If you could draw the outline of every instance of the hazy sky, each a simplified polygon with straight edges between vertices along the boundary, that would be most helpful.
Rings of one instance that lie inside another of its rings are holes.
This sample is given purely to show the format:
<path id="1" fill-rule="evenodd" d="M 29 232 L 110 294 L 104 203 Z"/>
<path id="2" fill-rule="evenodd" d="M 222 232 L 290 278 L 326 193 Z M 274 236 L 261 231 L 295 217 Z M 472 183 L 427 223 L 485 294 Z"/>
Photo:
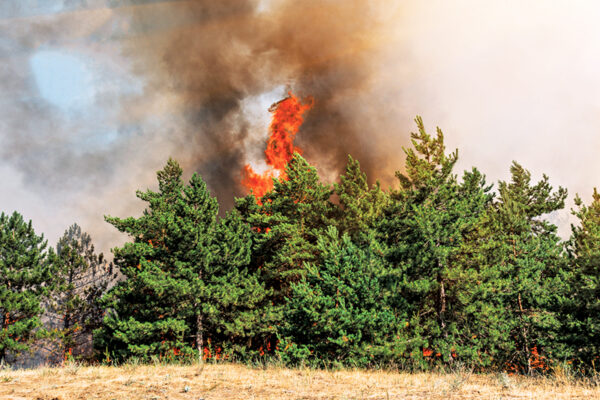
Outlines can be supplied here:
<path id="1" fill-rule="evenodd" d="M 310 1 L 298 12 L 285 0 L 256 1 L 228 0 L 224 2 L 139 0 L 3 0 L 0 4 L 0 156 L 0 211 L 19 211 L 54 243 L 71 222 L 79 222 L 104 251 L 124 240 L 103 219 L 103 214 L 126 216 L 139 213 L 143 204 L 135 198 L 135 190 L 154 186 L 155 173 L 171 155 L 181 161 L 188 175 L 197 170 L 206 176 L 223 204 L 232 203 L 223 196 L 239 172 L 238 162 L 251 162 L 259 167 L 269 118 L 268 105 L 284 96 L 288 87 L 315 96 L 315 112 L 298 138 L 307 158 L 315 163 L 326 177 L 336 176 L 339 158 L 326 156 L 354 150 L 377 178 L 387 183 L 404 162 L 401 146 L 407 144 L 415 115 L 421 115 L 432 133 L 437 125 L 444 131 L 449 150 L 459 148 L 458 172 L 476 165 L 492 182 L 508 178 L 510 162 L 515 159 L 531 170 L 536 180 L 548 173 L 552 184 L 566 186 L 570 193 L 567 210 L 576 192 L 589 201 L 593 186 L 600 186 L 600 160 L 596 155 L 600 142 L 600 3 L 589 1 L 342 1 Z M 254 17 L 286 20 L 275 33 L 254 35 Z M 568 210 L 553 217 L 563 235 L 568 234 Z M 220 70 L 242 59 L 243 63 L 223 80 Z M 190 57 L 189 50 L 197 50 L 201 59 L 188 64 L 178 61 Z M 326 127 L 340 127 L 329 139 L 321 136 Z M 231 194 L 241 194 L 239 187 L 230 187 Z M 272 39 L 280 33 L 286 40 Z M 222 95 L 229 89 L 235 96 Z"/>

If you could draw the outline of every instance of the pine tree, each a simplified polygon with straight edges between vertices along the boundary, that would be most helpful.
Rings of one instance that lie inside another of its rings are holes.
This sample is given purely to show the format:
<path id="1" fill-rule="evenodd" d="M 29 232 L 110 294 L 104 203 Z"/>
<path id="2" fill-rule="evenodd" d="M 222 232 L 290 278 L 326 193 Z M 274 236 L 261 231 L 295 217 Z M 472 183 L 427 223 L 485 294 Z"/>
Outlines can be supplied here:
<path id="1" fill-rule="evenodd" d="M 594 369 L 600 362 L 600 343 L 598 339 L 600 335 L 600 195 L 594 187 L 592 203 L 588 206 L 584 205 L 580 197 L 576 195 L 575 204 L 579 208 L 572 213 L 579 219 L 579 225 L 572 225 L 572 235 L 568 244 L 570 277 L 569 300 L 563 312 L 562 317 L 566 328 L 562 338 L 573 352 L 572 356 L 586 368 Z"/>
<path id="2" fill-rule="evenodd" d="M 35 235 L 31 220 L 27 224 L 19 213 L 15 212 L 10 216 L 0 213 L 0 363 L 4 360 L 8 353 L 15 354 L 29 349 L 29 341 L 42 331 L 40 317 L 43 311 L 42 302 L 55 286 L 55 273 L 54 254 L 51 249 L 46 251 L 47 243 L 42 236 Z"/>
<path id="3" fill-rule="evenodd" d="M 485 282 L 495 294 L 489 300 L 489 304 L 495 311 L 495 318 L 488 321 L 488 325 L 495 325 L 498 333 L 496 361 L 501 368 L 510 367 L 530 373 L 536 368 L 547 369 L 550 361 L 560 356 L 562 352 L 556 346 L 561 326 L 557 312 L 564 300 L 565 292 L 565 276 L 563 248 L 554 225 L 543 219 L 544 215 L 563 208 L 567 194 L 566 189 L 560 188 L 554 193 L 546 175 L 535 185 L 531 185 L 531 174 L 515 161 L 511 167 L 511 182 L 499 182 L 499 196 L 487 216 L 480 234 L 480 250 L 485 268 Z"/>
<path id="4" fill-rule="evenodd" d="M 257 204 L 252 196 L 239 200 L 237 206 L 244 217 L 256 232 L 254 254 L 258 257 L 253 261 L 261 270 L 261 277 L 274 292 L 274 302 L 282 304 L 289 293 L 290 283 L 299 281 L 304 274 L 304 263 L 314 261 L 320 256 L 316 246 L 318 238 L 325 232 L 327 226 L 333 224 L 336 208 L 330 200 L 332 189 L 321 183 L 315 167 L 310 166 L 300 155 L 296 154 L 286 168 L 287 180 L 275 180 L 274 189 L 262 198 L 262 205 Z"/>
<path id="5" fill-rule="evenodd" d="M 370 189 L 367 182 L 367 178 L 365 173 L 361 171 L 359 162 L 348 155 L 348 162 L 344 174 L 340 176 L 340 182 L 334 185 L 334 193 L 338 196 L 339 202 L 339 215 L 336 216 L 336 223 L 340 233 L 348 233 L 352 239 L 356 239 L 367 236 L 370 230 L 372 230 L 380 217 L 389 200 L 388 194 L 381 189 L 379 183 L 375 184 Z"/>
<path id="6" fill-rule="evenodd" d="M 373 236 L 367 237 L 368 245 L 362 248 L 353 243 L 347 233 L 340 238 L 336 227 L 329 227 L 325 235 L 319 237 L 317 246 L 322 258 L 321 262 L 306 264 L 306 275 L 298 282 L 292 284 L 291 293 L 285 308 L 285 323 L 281 330 L 280 356 L 289 363 L 308 362 L 317 365 L 349 365 L 362 367 L 384 363 L 390 364 L 395 357 L 393 346 L 398 329 L 403 323 L 390 306 L 387 299 L 389 292 L 385 287 L 386 268 L 382 249 Z"/>
<path id="7" fill-rule="evenodd" d="M 150 204 L 141 217 L 124 219 L 107 217 L 107 221 L 133 238 L 133 242 L 114 250 L 115 261 L 126 279 L 116 285 L 105 298 L 105 305 L 110 311 L 96 345 L 102 350 L 106 347 L 114 350 L 117 357 L 121 359 L 133 356 L 145 358 L 155 355 L 167 358 L 199 356 L 206 352 L 210 338 L 239 342 L 245 340 L 253 333 L 257 305 L 266 294 L 255 276 L 246 269 L 250 253 L 250 230 L 235 213 L 221 221 L 217 221 L 218 206 L 215 198 L 211 196 L 199 175 L 194 174 L 186 186 L 181 179 L 182 170 L 174 160 L 170 159 L 164 169 L 158 172 L 159 191 L 138 192 L 138 197 Z"/>
<path id="8" fill-rule="evenodd" d="M 113 266 L 105 260 L 102 253 L 96 254 L 89 234 L 82 232 L 78 224 L 72 224 L 58 241 L 56 248 L 57 278 L 60 283 L 50 305 L 52 324 L 60 330 L 62 338 L 62 353 L 77 356 L 90 355 L 92 331 L 100 327 L 104 311 L 98 301 L 118 275 L 113 272 Z"/>
<path id="9" fill-rule="evenodd" d="M 405 357 L 410 357 L 416 366 L 424 366 L 436 359 L 448 364 L 458 357 L 466 361 L 472 361 L 476 356 L 465 312 L 471 305 L 471 294 L 477 281 L 477 271 L 469 268 L 462 261 L 468 235 L 476 229 L 491 198 L 483 176 L 475 169 L 464 174 L 462 183 L 451 173 L 458 156 L 457 152 L 446 155 L 443 134 L 439 129 L 435 138 L 425 132 L 422 120 L 417 116 L 416 121 L 419 131 L 411 134 L 414 149 L 406 149 L 406 174 L 397 173 L 401 189 L 391 194 L 392 202 L 386 209 L 379 231 L 388 247 L 387 258 L 395 275 L 394 287 L 397 292 L 397 308 L 408 307 L 410 320 L 404 332 L 409 352 Z"/>
<path id="10" fill-rule="evenodd" d="M 260 339 L 274 332 L 273 323 L 274 317 L 269 297 L 270 291 L 266 290 L 257 273 L 249 268 L 251 257 L 252 234 L 250 228 L 242 219 L 238 211 L 233 210 L 220 220 L 216 228 L 214 239 L 217 257 L 213 262 L 210 277 L 205 278 L 205 287 L 197 295 L 202 301 L 205 318 L 205 329 L 215 343 L 223 343 L 229 346 L 232 352 L 241 357 L 247 357 L 252 354 L 251 350 L 260 345 Z"/>
<path id="11" fill-rule="evenodd" d="M 300 155 L 296 153 L 285 169 L 287 180 L 275 180 L 273 190 L 262 197 L 262 204 L 258 204 L 252 195 L 238 200 L 236 206 L 245 220 L 253 227 L 253 246 L 252 269 L 258 272 L 261 280 L 270 292 L 269 298 L 273 306 L 265 316 L 265 321 L 272 330 L 262 337 L 260 346 L 264 349 L 274 350 L 277 342 L 277 331 L 283 320 L 283 309 L 287 299 L 291 294 L 291 284 L 300 281 L 306 272 L 305 264 L 313 262 L 319 258 L 318 239 L 325 231 L 327 226 L 333 224 L 336 208 L 330 200 L 332 189 L 321 183 L 315 167 L 310 166 Z"/>

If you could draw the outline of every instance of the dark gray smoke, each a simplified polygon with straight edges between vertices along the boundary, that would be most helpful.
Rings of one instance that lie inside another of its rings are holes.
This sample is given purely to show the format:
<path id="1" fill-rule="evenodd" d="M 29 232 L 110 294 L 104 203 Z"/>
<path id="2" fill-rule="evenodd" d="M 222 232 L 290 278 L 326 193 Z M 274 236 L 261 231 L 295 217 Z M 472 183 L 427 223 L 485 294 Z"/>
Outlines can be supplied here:
<path id="1" fill-rule="evenodd" d="M 390 124 L 397 119 L 386 111 L 386 99 L 370 91 L 375 80 L 382 40 L 390 26 L 382 23 L 382 8 L 367 1 L 254 1 L 250 0 L 142 1 L 77 0 L 40 2 L 11 0 L 0 5 L 0 57 L 6 61 L 0 71 L 3 94 L 0 112 L 0 170 L 10 190 L 0 197 L 2 210 L 18 209 L 55 239 L 72 222 L 80 223 L 105 251 L 118 237 L 102 220 L 102 214 L 127 215 L 138 212 L 142 205 L 133 198 L 134 190 L 154 186 L 155 173 L 171 155 L 180 161 L 186 173 L 201 172 L 224 209 L 231 207 L 234 196 L 246 194 L 240 186 L 240 174 L 243 164 L 260 162 L 266 142 L 270 103 L 285 97 L 287 89 L 302 97 L 311 96 L 316 100 L 297 139 L 307 158 L 319 166 L 323 175 L 330 179 L 344 165 L 348 152 L 361 160 L 371 178 L 391 176 L 387 161 L 397 157 L 401 136 L 390 135 Z"/>
<path id="2" fill-rule="evenodd" d="M 267 4 L 249 0 L 197 0 L 171 4 L 158 4 L 153 7 L 139 7 L 131 10 L 135 28 L 146 33 L 148 27 L 163 26 L 159 33 L 137 36 L 127 48 L 135 59 L 138 73 L 152 78 L 145 95 L 155 99 L 168 91 L 181 104 L 185 117 L 178 129 L 185 133 L 187 167 L 201 172 L 224 206 L 230 206 L 234 196 L 244 194 L 239 185 L 241 167 L 257 154 L 248 155 L 245 143 L 249 140 L 265 137 L 267 131 L 253 132 L 251 121 L 244 117 L 244 100 L 283 87 L 291 88 L 298 96 L 313 96 L 316 105 L 308 114 L 297 140 L 307 157 L 323 169 L 326 174 L 339 170 L 346 163 L 347 153 L 357 157 L 371 177 L 377 176 L 390 157 L 396 158 L 400 137 L 391 138 L 389 134 L 390 116 L 385 114 L 385 107 L 365 109 L 365 95 L 372 104 L 378 101 L 369 91 L 378 61 L 383 28 L 378 14 L 382 10 L 368 1 L 274 1 Z M 386 152 L 374 147 L 383 143 L 396 143 Z M 265 146 L 255 142 L 259 150 Z"/>
<path id="3" fill-rule="evenodd" d="M 70 224 L 77 221 L 103 251 L 122 240 L 102 218 L 104 214 L 123 216 L 138 214 L 143 204 L 134 198 L 135 189 L 155 188 L 155 173 L 171 155 L 180 161 L 188 175 L 200 171 L 225 209 L 231 206 L 233 195 L 243 195 L 239 174 L 244 163 L 260 164 L 267 134 L 269 104 L 283 98 L 289 88 L 301 97 L 312 96 L 315 100 L 296 141 L 327 180 L 334 180 L 349 153 L 358 158 L 370 177 L 391 184 L 394 171 L 403 168 L 402 145 L 406 144 L 416 114 L 422 115 L 430 132 L 438 125 L 445 131 L 448 149 L 460 148 L 460 169 L 478 165 L 491 181 L 507 178 L 510 161 L 516 159 L 538 176 L 546 171 L 553 181 L 587 197 L 597 181 L 600 115 L 598 103 L 600 55 L 598 7 L 595 3 L 545 2 L 416 1 L 320 0 L 154 0 L 0 0 L 0 211 L 20 211 L 54 242 Z"/>

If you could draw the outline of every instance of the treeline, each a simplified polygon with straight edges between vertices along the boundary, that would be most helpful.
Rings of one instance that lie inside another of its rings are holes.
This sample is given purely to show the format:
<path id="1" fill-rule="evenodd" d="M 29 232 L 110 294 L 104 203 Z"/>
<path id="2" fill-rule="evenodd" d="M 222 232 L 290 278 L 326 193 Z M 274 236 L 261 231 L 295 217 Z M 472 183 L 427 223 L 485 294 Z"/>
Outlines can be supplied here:
<path id="1" fill-rule="evenodd" d="M 322 183 L 315 169 L 297 154 L 286 168 L 287 180 L 275 180 L 274 189 L 259 200 L 252 195 L 236 200 L 235 208 L 219 219 L 217 202 L 197 173 L 184 183 L 180 166 L 172 158 L 158 174 L 159 190 L 136 193 L 148 205 L 140 218 L 105 217 L 109 223 L 132 239 L 122 247 L 113 249 L 115 266 L 121 273 L 115 285 L 111 266 L 94 254 L 87 236 L 77 231 L 62 239 L 56 250 L 45 251 L 46 244 L 18 214 L 0 216 L 0 356 L 24 350 L 31 336 L 50 335 L 38 320 L 43 308 L 56 310 L 64 323 L 54 331 L 61 335 L 63 351 L 72 348 L 76 331 L 93 332 L 96 359 L 108 362 L 119 362 L 134 358 L 182 361 L 231 359 L 249 361 L 274 359 L 289 365 L 387 367 L 415 370 L 461 365 L 478 370 L 509 370 L 524 373 L 549 372 L 558 365 L 570 365 L 580 371 L 595 370 L 600 360 L 600 196 L 596 191 L 589 206 L 576 197 L 575 216 L 580 220 L 568 241 L 562 241 L 547 215 L 563 208 L 567 193 L 564 188 L 552 189 L 547 176 L 533 183 L 529 172 L 515 161 L 510 167 L 511 180 L 499 182 L 495 192 L 478 169 L 463 172 L 460 179 L 454 171 L 458 152 L 446 153 L 443 134 L 429 135 L 417 117 L 418 132 L 412 134 L 413 148 L 406 149 L 405 173 L 397 172 L 398 186 L 388 191 L 369 184 L 357 161 L 349 157 L 345 171 L 334 186 Z M 94 270 L 100 275 L 77 288 L 76 277 Z"/>

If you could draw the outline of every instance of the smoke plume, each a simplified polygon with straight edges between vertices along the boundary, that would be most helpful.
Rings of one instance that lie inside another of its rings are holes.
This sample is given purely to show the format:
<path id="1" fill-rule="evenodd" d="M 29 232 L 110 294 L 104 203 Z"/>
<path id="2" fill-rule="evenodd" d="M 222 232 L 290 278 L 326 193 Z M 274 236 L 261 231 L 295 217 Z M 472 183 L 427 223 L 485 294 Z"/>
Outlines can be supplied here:
<path id="1" fill-rule="evenodd" d="M 178 128 L 183 142 L 187 143 L 185 154 L 180 156 L 188 169 L 200 171 L 225 207 L 230 206 L 234 195 L 244 194 L 239 185 L 241 169 L 246 162 L 255 160 L 257 153 L 247 153 L 248 146 L 262 151 L 267 132 L 264 125 L 257 129 L 251 118 L 244 113 L 245 100 L 273 91 L 281 98 L 289 87 L 301 97 L 311 95 L 315 100 L 315 106 L 307 115 L 297 142 L 305 151 L 306 156 L 326 173 L 336 171 L 345 164 L 348 153 L 360 159 L 370 176 L 376 176 L 392 153 L 380 151 L 383 144 L 400 140 L 388 136 L 390 118 L 386 118 L 383 106 L 379 113 L 365 112 L 365 95 L 371 104 L 378 102 L 376 97 L 369 93 L 381 50 L 381 40 L 387 27 L 382 24 L 381 9 L 368 1 L 274 1 L 267 4 L 248 0 L 195 0 L 174 4 L 164 3 L 149 7 L 139 7 L 131 10 L 133 20 L 140 30 L 162 24 L 163 28 L 159 32 L 137 36 L 127 47 L 135 59 L 139 73 L 150 78 L 146 96 L 151 102 L 167 93 L 184 112 L 185 119 Z"/>
<path id="2" fill-rule="evenodd" d="M 546 171 L 555 185 L 562 184 L 587 199 L 597 181 L 600 77 L 598 6 L 592 2 L 482 2 L 474 0 L 445 1 L 289 0 L 9 0 L 0 2 L 0 140 L 0 211 L 20 211 L 54 242 L 71 223 L 78 222 L 104 251 L 123 240 L 101 217 L 105 214 L 125 216 L 138 214 L 143 204 L 134 198 L 135 189 L 155 188 L 155 173 L 171 156 L 179 160 L 187 174 L 200 172 L 224 209 L 231 208 L 233 197 L 246 194 L 240 183 L 242 166 L 248 162 L 259 169 L 268 132 L 269 105 L 285 96 L 290 89 L 301 98 L 310 96 L 315 100 L 295 141 L 326 180 L 334 180 L 350 154 L 359 159 L 370 179 L 393 184 L 393 172 L 403 168 L 402 146 L 407 144 L 415 115 L 422 115 L 431 132 L 438 124 L 446 134 L 448 149 L 460 149 L 460 168 L 480 167 L 490 181 L 508 178 L 509 161 L 516 159 L 538 176 Z M 566 212 L 557 219 L 568 234 Z"/>

